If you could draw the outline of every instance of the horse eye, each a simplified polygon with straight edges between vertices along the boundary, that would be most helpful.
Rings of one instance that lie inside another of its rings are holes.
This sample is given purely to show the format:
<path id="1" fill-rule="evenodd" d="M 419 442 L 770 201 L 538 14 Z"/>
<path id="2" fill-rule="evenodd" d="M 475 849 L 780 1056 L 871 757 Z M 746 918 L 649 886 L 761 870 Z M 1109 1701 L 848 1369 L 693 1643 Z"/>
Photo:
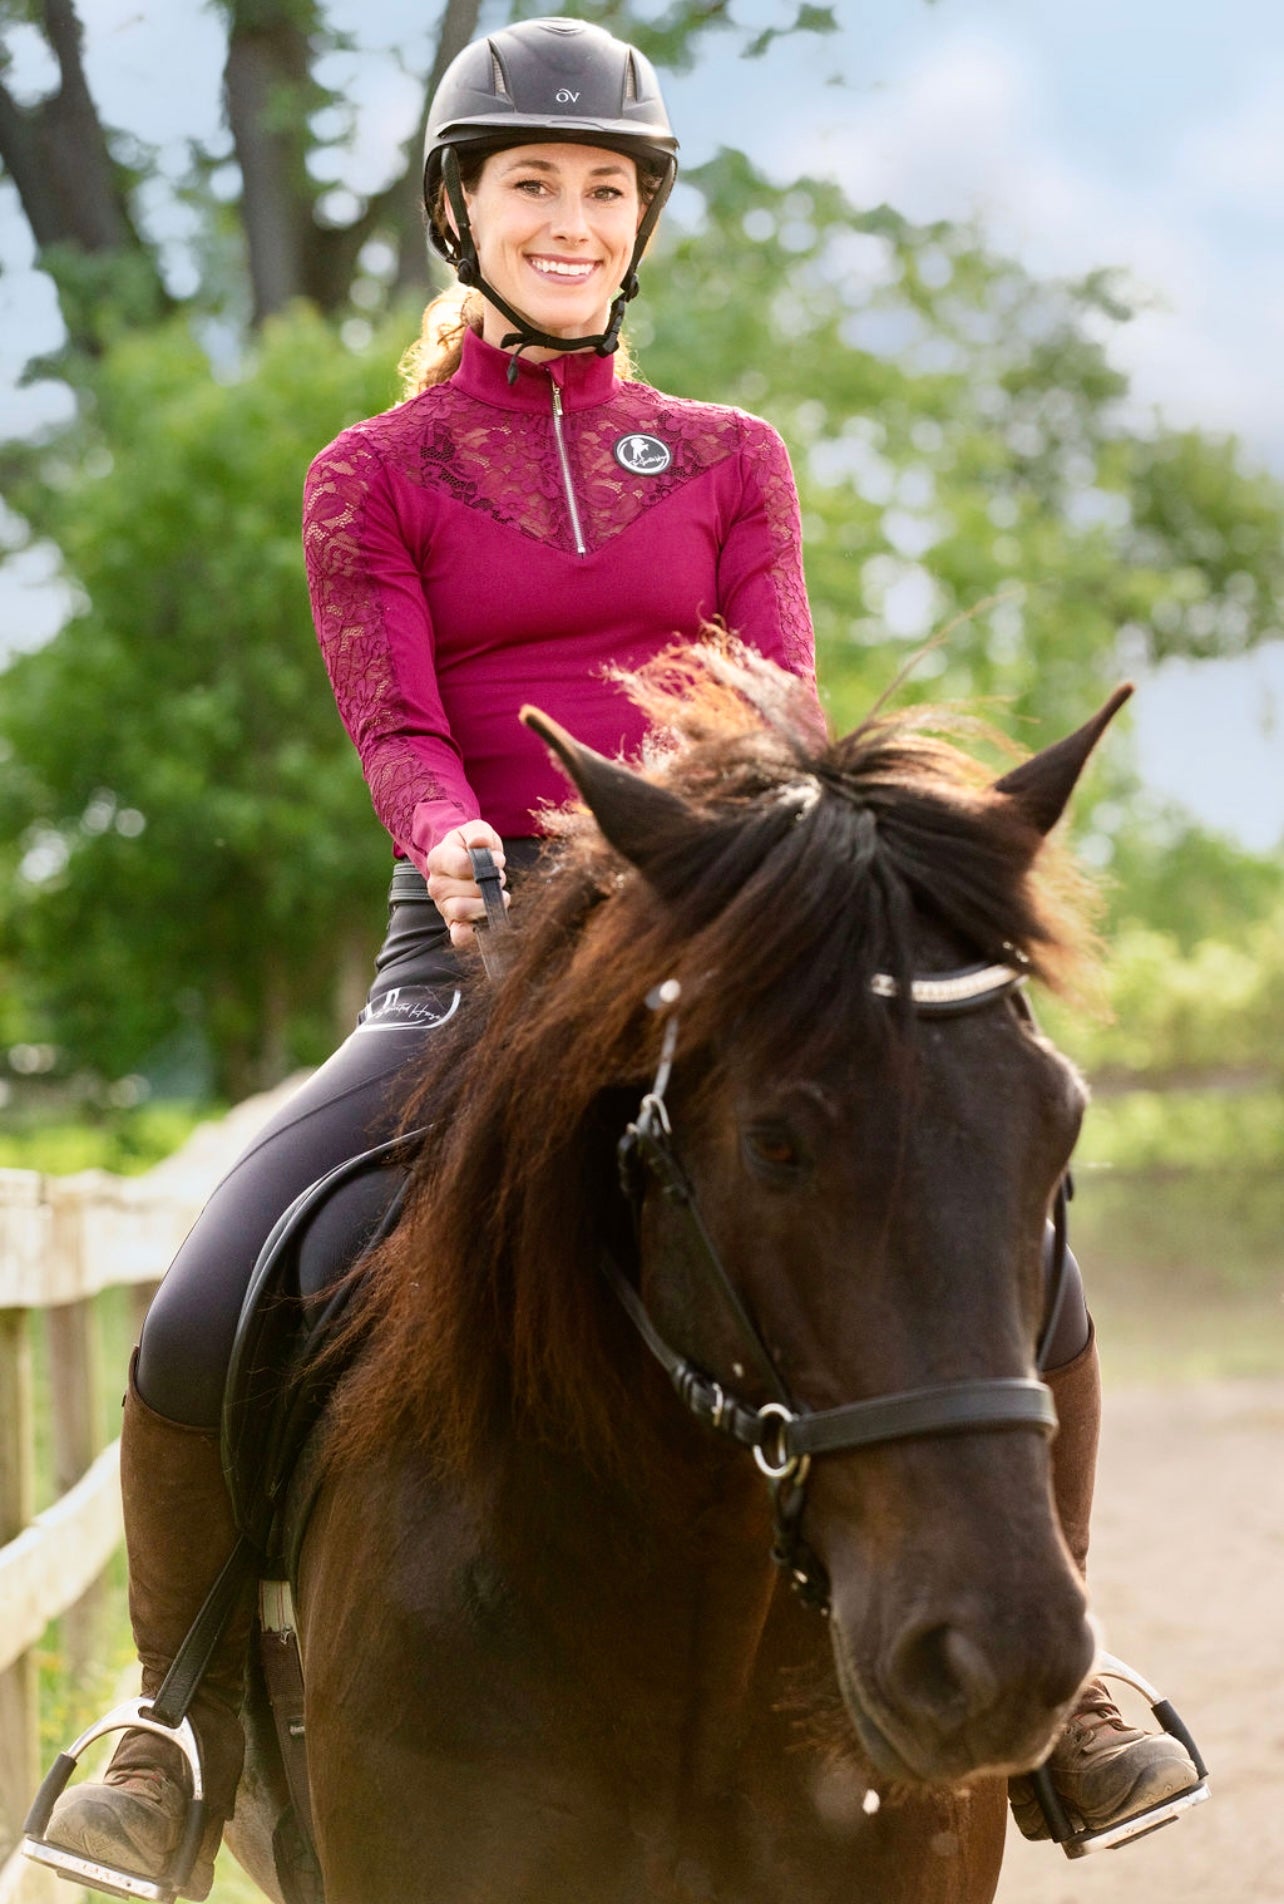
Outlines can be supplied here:
<path id="1" fill-rule="evenodd" d="M 778 1124 L 752 1126 L 744 1135 L 744 1144 L 749 1163 L 776 1176 L 794 1174 L 802 1167 L 803 1159 L 799 1146 L 787 1128 Z"/>

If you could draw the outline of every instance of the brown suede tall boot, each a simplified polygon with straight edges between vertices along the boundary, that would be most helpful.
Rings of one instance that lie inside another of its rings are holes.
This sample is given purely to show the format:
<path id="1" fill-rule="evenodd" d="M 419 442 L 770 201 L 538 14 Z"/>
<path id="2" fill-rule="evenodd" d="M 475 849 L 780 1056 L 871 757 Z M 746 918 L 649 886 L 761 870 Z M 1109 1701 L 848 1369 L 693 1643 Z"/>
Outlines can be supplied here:
<path id="1" fill-rule="evenodd" d="M 1046 1763 L 1048 1771 L 1070 1818 L 1079 1828 L 1100 1829 L 1164 1801 L 1198 1782 L 1197 1770 L 1179 1741 L 1165 1734 L 1153 1734 L 1128 1726 L 1101 1680 L 1092 1680 L 1082 1689 L 1077 1707 Z M 1055 1398 L 1059 1425 L 1052 1451 L 1052 1493 L 1066 1543 L 1079 1573 L 1086 1575 L 1101 1412 L 1100 1372 L 1094 1330 L 1082 1351 L 1070 1362 L 1043 1375 Z M 1051 1834 L 1028 1779 L 1011 1779 L 1010 1796 L 1016 1823 L 1028 1839 L 1047 1839 Z"/>
<path id="2" fill-rule="evenodd" d="M 121 1482 L 130 1576 L 129 1603 L 145 1698 L 155 1696 L 208 1591 L 236 1543 L 237 1533 L 223 1474 L 218 1434 L 177 1423 L 155 1413 L 139 1395 L 131 1366 L 121 1437 Z M 74 1786 L 57 1801 L 48 1830 L 49 1840 L 96 1861 L 153 1878 L 165 1871 L 182 1835 L 189 1790 L 180 1749 L 151 1733 L 126 1732 L 102 1781 Z M 254 1597 L 248 1588 L 227 1625 L 188 1713 L 203 1757 L 208 1822 L 200 1851 L 182 1896 L 199 1901 L 208 1895 L 222 1825 L 233 1809 L 245 1749 L 240 1714 Z"/>
<path id="3" fill-rule="evenodd" d="M 1086 1573 L 1101 1417 L 1101 1383 L 1095 1331 L 1090 1325 L 1090 1336 L 1082 1351 L 1063 1367 L 1045 1372 L 1044 1379 L 1052 1391 L 1058 1415 L 1058 1431 L 1052 1447 L 1052 1480 L 1054 1501 L 1066 1544 L 1081 1575 Z"/>

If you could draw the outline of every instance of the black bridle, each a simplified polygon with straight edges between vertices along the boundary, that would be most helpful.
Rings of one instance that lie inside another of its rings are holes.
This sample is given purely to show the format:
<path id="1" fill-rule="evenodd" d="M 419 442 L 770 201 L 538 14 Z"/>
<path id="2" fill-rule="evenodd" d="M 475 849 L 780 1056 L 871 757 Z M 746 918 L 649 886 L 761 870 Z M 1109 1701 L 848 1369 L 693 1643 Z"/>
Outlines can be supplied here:
<path id="1" fill-rule="evenodd" d="M 666 1102 L 677 1040 L 678 983 L 670 981 L 650 994 L 648 1004 L 669 1011 L 655 1080 L 617 1146 L 621 1178 L 638 1233 L 648 1180 L 683 1213 L 720 1296 L 774 1398 L 759 1406 L 746 1402 L 672 1348 L 657 1330 L 637 1289 L 616 1261 L 604 1257 L 604 1274 L 647 1348 L 664 1369 L 685 1406 L 702 1422 L 750 1450 L 770 1489 L 775 1524 L 772 1556 L 806 1604 L 828 1613 L 830 1590 L 824 1568 L 800 1532 L 811 1458 L 922 1436 L 1026 1426 L 1051 1436 L 1058 1423 L 1051 1390 L 1033 1378 L 983 1378 L 922 1387 L 812 1412 L 798 1406 L 708 1232 L 692 1182 L 678 1154 Z M 949 1017 L 1010 996 L 1025 1016 L 1029 1009 L 1018 990 L 1025 978 L 1016 966 L 984 965 L 913 980 L 912 1005 L 918 1017 Z M 1063 1177 L 1054 1200 L 1050 1290 L 1035 1360 L 1042 1371 L 1065 1287 L 1067 1182 Z M 870 984 L 877 997 L 894 998 L 899 990 L 893 978 L 877 973 Z"/>

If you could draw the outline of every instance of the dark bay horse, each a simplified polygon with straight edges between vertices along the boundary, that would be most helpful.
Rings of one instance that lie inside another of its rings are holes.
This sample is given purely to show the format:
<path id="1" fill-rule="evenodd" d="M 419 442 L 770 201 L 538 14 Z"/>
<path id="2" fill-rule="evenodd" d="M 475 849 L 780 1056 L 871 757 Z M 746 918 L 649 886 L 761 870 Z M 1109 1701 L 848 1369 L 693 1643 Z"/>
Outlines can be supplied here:
<path id="1" fill-rule="evenodd" d="M 339 1387 L 297 1587 L 315 1812 L 328 1904 L 974 1904 L 993 1897 L 1003 1847 L 1006 1775 L 1041 1759 L 1094 1655 L 1083 1591 L 1055 1522 L 1034 1352 L 1044 1306 L 1044 1225 L 1078 1130 L 1083 1090 L 1012 990 L 1018 973 L 1064 983 L 1085 937 L 1074 880 L 1046 839 L 1122 692 L 1086 727 L 994 781 L 915 717 L 878 717 L 831 743 L 790 678 L 734 650 L 711 648 L 633 684 L 652 720 L 675 740 L 642 774 L 602 760 L 532 713 L 583 797 L 519 909 L 511 969 L 440 1034 L 413 1119 L 431 1124 L 403 1219 L 366 1279 L 360 1356 Z M 931 1420 L 799 1458 L 806 1422 L 927 1390 Z M 632 1199 L 620 1190 L 616 1147 L 630 1121 L 664 1137 L 678 1180 L 642 1166 Z M 263 1713 L 250 1711 L 250 1777 L 232 1843 L 258 1871 L 254 1816 Z M 935 976 L 980 968 L 957 1016 L 919 1008 Z M 646 1331 L 688 1369 L 684 1408 Z"/>

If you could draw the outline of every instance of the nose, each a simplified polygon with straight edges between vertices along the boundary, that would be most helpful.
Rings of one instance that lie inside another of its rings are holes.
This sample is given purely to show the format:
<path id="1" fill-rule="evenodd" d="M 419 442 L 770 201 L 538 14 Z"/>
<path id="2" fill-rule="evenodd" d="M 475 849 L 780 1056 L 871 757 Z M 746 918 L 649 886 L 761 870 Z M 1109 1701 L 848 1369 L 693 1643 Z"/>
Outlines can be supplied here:
<path id="1" fill-rule="evenodd" d="M 977 1764 L 1037 1756 L 1051 1723 L 1072 1698 L 1091 1664 L 1096 1643 L 1080 1596 L 1077 1605 L 1046 1606 L 1046 1618 L 1004 1619 L 1001 1609 L 993 1609 L 989 1618 L 957 1608 L 944 1617 L 925 1614 L 908 1622 L 888 1644 L 881 1675 L 886 1694 L 901 1723 L 917 1736 L 930 1736 Z"/>
<path id="2" fill-rule="evenodd" d="M 581 240 L 589 234 L 585 207 L 577 193 L 561 193 L 553 210 L 551 225 L 552 235 L 559 238 Z"/>
<path id="3" fill-rule="evenodd" d="M 904 1708 L 918 1710 L 943 1729 L 952 1729 L 992 1707 L 999 1695 L 999 1680 L 980 1644 L 963 1628 L 945 1623 L 919 1621 L 908 1626 L 890 1647 L 886 1676 L 891 1697 Z"/>

